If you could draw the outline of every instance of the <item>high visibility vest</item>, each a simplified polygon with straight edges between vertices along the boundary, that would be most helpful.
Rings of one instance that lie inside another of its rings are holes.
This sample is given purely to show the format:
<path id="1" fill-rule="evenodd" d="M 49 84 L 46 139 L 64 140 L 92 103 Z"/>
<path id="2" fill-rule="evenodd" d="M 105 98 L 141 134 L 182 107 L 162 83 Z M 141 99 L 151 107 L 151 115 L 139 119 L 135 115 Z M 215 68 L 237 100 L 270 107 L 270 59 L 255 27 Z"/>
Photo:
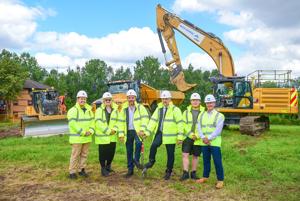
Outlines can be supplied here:
<path id="1" fill-rule="evenodd" d="M 216 128 L 216 126 L 219 120 L 222 119 L 224 120 L 224 115 L 215 110 L 213 110 L 211 115 L 209 117 L 207 111 L 203 112 L 200 116 L 199 122 L 200 122 L 202 133 L 207 137 L 209 137 Z M 210 146 L 214 146 L 221 147 L 221 135 L 218 136 L 210 142 Z M 206 146 L 208 145 L 204 144 L 201 140 L 201 144 L 202 146 Z"/>
<path id="2" fill-rule="evenodd" d="M 68 112 L 67 114 L 69 129 L 69 140 L 70 144 L 80 143 L 87 143 L 92 141 L 92 135 L 88 136 L 85 136 L 85 132 L 89 131 L 93 134 L 95 130 L 94 129 L 94 115 L 92 111 L 92 107 L 90 105 L 86 104 L 85 105 L 86 110 L 85 112 L 83 111 L 78 103 L 76 103 L 76 105 L 71 108 Z"/>
<path id="3" fill-rule="evenodd" d="M 195 125 L 195 127 L 193 131 L 192 128 L 193 122 L 192 111 L 192 107 L 191 105 L 187 107 L 187 110 L 185 110 L 182 116 L 183 117 L 184 125 L 184 137 L 188 137 L 192 139 L 192 136 L 194 133 L 197 138 L 194 142 L 194 145 L 200 145 L 201 143 L 201 139 L 197 131 L 197 121 Z M 201 113 L 204 112 L 205 108 L 204 107 L 200 105 L 199 110 L 199 114 L 197 118 L 197 120 L 198 122 Z"/>
<path id="4" fill-rule="evenodd" d="M 117 123 L 118 117 L 118 113 L 117 109 L 112 108 L 109 124 L 107 123 L 107 119 L 105 113 L 105 105 L 103 104 L 102 103 L 101 107 L 97 108 L 95 115 L 95 144 L 108 144 L 111 142 L 116 142 L 117 140 L 117 136 L 118 128 Z M 111 129 L 115 130 L 117 132 L 113 135 L 111 135 Z"/>
<path id="5" fill-rule="evenodd" d="M 171 103 L 169 104 L 165 117 L 162 122 L 162 143 L 165 144 L 175 144 L 178 140 L 182 140 L 184 139 L 183 132 L 184 123 L 182 119 L 182 114 L 180 109 Z M 158 106 L 150 119 L 149 123 L 146 130 L 146 135 L 148 136 L 152 134 L 153 134 L 153 139 L 155 138 L 155 134 L 156 134 L 159 128 L 160 113 L 160 109 L 164 107 L 162 103 L 159 103 Z"/>
<path id="6" fill-rule="evenodd" d="M 133 124 L 136 132 L 144 131 L 145 132 L 149 119 L 149 115 L 146 109 L 143 105 L 136 102 L 135 103 L 135 109 L 133 119 Z M 126 111 L 128 108 L 128 102 L 124 104 L 122 109 L 120 113 L 119 112 L 118 125 L 119 130 L 118 135 L 120 137 L 124 137 L 126 143 L 127 137 L 127 128 L 126 115 Z"/>

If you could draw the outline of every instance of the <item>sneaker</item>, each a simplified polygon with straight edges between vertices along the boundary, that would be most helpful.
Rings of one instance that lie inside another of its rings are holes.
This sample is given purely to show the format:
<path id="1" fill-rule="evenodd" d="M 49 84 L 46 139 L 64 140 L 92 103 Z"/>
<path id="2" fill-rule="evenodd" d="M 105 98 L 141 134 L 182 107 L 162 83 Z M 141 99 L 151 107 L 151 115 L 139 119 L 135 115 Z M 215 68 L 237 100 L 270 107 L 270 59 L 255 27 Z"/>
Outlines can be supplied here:
<path id="1" fill-rule="evenodd" d="M 84 167 L 81 171 L 80 173 L 79 171 L 79 175 L 83 177 L 88 177 L 88 174 L 86 173 Z"/>
<path id="2" fill-rule="evenodd" d="M 216 189 L 222 189 L 224 186 L 224 182 L 222 181 L 217 181 L 216 186 L 215 185 Z"/>
<path id="3" fill-rule="evenodd" d="M 204 183 L 209 179 L 204 177 L 202 178 L 201 178 L 195 181 L 198 183 Z"/>
<path id="4" fill-rule="evenodd" d="M 77 179 L 77 177 L 76 173 L 71 173 L 70 175 L 69 173 L 69 178 L 72 179 Z"/>
<path id="5" fill-rule="evenodd" d="M 109 171 L 105 168 L 101 168 L 101 175 L 105 177 L 109 176 Z"/>
<path id="6" fill-rule="evenodd" d="M 196 175 L 196 171 L 191 171 L 190 176 L 190 178 L 194 180 L 198 180 L 200 178 Z"/>
<path id="7" fill-rule="evenodd" d="M 188 171 L 186 171 L 184 170 L 182 175 L 180 179 L 180 181 L 183 181 L 189 179 L 189 175 Z"/>

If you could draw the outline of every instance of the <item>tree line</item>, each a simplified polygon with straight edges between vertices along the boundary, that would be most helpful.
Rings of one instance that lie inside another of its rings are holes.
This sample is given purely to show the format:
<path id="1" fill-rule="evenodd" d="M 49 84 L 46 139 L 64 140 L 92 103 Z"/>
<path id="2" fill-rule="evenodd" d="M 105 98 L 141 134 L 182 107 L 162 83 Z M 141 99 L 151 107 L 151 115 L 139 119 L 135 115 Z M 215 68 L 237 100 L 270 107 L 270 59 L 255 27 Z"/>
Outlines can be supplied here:
<path id="1" fill-rule="evenodd" d="M 49 73 L 46 69 L 39 65 L 36 59 L 28 53 L 21 53 L 20 55 L 3 49 L 0 55 L 0 97 L 6 100 L 14 100 L 22 89 L 26 79 L 30 79 L 53 87 L 61 94 L 66 96 L 66 104 L 69 109 L 76 101 L 76 93 L 80 90 L 85 90 L 88 94 L 88 102 L 90 103 L 97 99 L 99 99 L 106 90 L 107 92 L 107 82 L 118 80 L 139 80 L 157 89 L 164 90 L 176 90 L 175 85 L 171 84 L 168 70 L 161 68 L 161 65 L 158 59 L 152 56 L 147 56 L 140 60 L 136 61 L 134 66 L 132 66 L 133 72 L 128 68 L 121 67 L 117 69 L 106 64 L 105 61 L 98 59 L 89 59 L 82 68 L 78 66 L 74 69 L 69 67 L 64 73 L 58 72 L 54 67 Z M 207 94 L 212 92 L 212 86 L 209 80 L 209 76 L 216 76 L 219 72 L 215 69 L 208 71 L 203 71 L 200 69 L 195 69 L 191 64 L 184 71 L 186 82 L 199 84 L 194 89 L 186 94 L 186 98 L 181 106 L 183 110 L 189 103 L 189 97 L 191 93 L 198 92 L 202 98 Z"/>

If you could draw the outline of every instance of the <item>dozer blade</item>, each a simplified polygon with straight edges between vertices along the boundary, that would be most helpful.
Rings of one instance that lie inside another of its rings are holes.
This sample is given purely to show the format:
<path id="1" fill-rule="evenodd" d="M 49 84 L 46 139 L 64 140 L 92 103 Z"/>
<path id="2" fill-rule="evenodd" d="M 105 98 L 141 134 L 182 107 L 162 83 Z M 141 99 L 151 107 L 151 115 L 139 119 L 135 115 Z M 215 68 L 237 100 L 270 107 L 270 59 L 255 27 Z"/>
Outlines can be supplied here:
<path id="1" fill-rule="evenodd" d="M 186 83 L 184 76 L 184 74 L 182 71 L 178 73 L 177 76 L 171 77 L 171 81 L 175 86 L 176 84 L 177 89 L 180 91 L 185 92 L 195 87 L 198 84 L 192 84 Z"/>
<path id="2" fill-rule="evenodd" d="M 68 133 L 68 124 L 67 119 L 63 119 L 45 120 L 40 120 L 36 117 L 22 117 L 21 122 L 21 127 L 22 133 L 24 137 L 32 137 L 30 136 L 38 137 L 55 135 L 64 134 Z"/>

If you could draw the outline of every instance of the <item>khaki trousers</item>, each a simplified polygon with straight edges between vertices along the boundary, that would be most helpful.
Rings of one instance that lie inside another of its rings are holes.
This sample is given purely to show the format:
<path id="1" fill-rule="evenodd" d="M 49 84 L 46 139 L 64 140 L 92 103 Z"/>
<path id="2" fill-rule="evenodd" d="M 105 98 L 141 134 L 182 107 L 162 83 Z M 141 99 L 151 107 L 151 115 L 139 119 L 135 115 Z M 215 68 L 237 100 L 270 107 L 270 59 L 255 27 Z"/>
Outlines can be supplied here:
<path id="1" fill-rule="evenodd" d="M 86 167 L 86 163 L 88 154 L 89 148 L 90 143 L 85 143 L 83 144 L 72 144 L 72 150 L 70 159 L 70 163 L 69 170 L 70 174 L 75 173 L 76 173 L 82 169 Z"/>

